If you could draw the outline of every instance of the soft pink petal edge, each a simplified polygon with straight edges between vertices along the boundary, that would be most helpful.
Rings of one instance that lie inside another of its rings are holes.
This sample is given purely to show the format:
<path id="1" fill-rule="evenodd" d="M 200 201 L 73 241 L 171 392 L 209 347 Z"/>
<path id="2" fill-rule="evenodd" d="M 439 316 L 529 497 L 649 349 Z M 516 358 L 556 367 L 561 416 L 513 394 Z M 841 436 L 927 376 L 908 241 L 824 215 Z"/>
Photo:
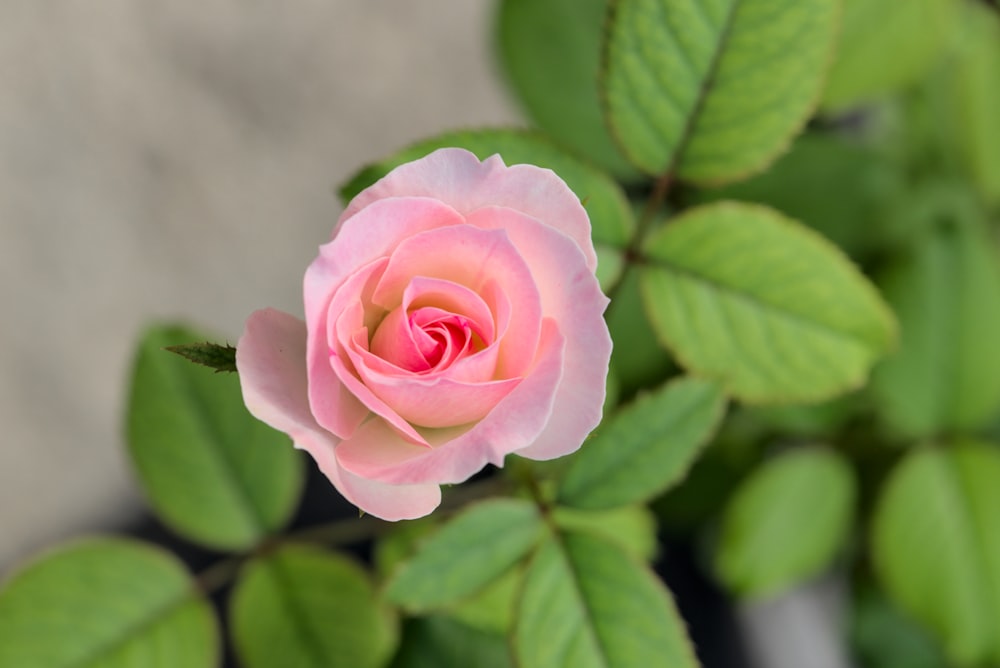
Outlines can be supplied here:
<path id="1" fill-rule="evenodd" d="M 374 202 L 390 197 L 411 196 L 432 197 L 445 203 L 464 215 L 484 206 L 502 206 L 521 211 L 572 238 L 585 256 L 588 268 L 593 272 L 598 262 L 591 237 L 590 221 L 578 197 L 554 171 L 529 164 L 506 165 L 498 154 L 481 161 L 470 151 L 458 148 L 441 148 L 415 161 L 398 166 L 381 179 L 357 195 L 348 205 L 340 217 L 334 232 L 335 237 L 344 222 Z"/>
<path id="2" fill-rule="evenodd" d="M 389 521 L 418 518 L 429 514 L 439 505 L 441 497 L 440 487 L 432 484 L 406 485 L 391 485 L 361 478 L 340 468 L 334 455 L 338 439 L 318 425 L 310 412 L 307 395 L 306 356 L 306 327 L 304 322 L 289 314 L 273 309 L 255 311 L 247 320 L 244 331 L 237 344 L 236 362 L 244 401 L 250 413 L 272 427 L 289 435 L 297 447 L 306 451 L 313 457 L 320 469 L 344 497 L 365 512 Z"/>

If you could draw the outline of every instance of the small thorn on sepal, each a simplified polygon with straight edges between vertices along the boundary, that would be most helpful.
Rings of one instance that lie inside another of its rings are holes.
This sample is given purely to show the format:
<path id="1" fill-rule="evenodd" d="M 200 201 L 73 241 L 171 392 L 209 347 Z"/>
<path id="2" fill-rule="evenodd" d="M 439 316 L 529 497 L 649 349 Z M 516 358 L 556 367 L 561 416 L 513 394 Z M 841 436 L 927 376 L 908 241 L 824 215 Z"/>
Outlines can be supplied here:
<path id="1" fill-rule="evenodd" d="M 237 371 L 236 362 L 236 348 L 228 344 L 224 345 L 207 342 L 184 344 L 166 347 L 165 350 L 175 353 L 197 364 L 214 369 L 216 373 Z"/>

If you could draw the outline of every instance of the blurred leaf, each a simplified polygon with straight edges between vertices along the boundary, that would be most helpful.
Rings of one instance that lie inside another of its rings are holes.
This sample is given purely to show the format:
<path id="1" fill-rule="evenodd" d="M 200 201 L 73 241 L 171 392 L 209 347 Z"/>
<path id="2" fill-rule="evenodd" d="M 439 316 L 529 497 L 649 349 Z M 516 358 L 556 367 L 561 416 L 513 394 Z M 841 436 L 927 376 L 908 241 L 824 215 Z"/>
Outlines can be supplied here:
<path id="1" fill-rule="evenodd" d="M 235 586 L 230 605 L 232 639 L 242 665 L 248 668 L 296 667 L 335 668 L 374 668 L 384 665 L 395 649 L 397 638 L 395 619 L 377 603 L 376 594 L 367 574 L 358 566 L 341 555 L 313 546 L 287 544 L 275 550 L 251 560 L 244 568 Z"/>
<path id="2" fill-rule="evenodd" d="M 930 435 L 948 429 L 970 429 L 982 426 L 1000 411 L 1000 346 L 996 345 L 1000 334 L 1000 265 L 994 241 L 971 203 L 955 196 L 948 199 L 918 200 L 914 210 L 914 226 L 920 226 L 919 217 L 931 217 L 930 231 L 915 235 L 908 253 L 899 256 L 881 281 L 886 297 L 895 309 L 902 329 L 899 350 L 876 368 L 872 385 L 886 421 L 896 430 L 908 436 Z"/>
<path id="3" fill-rule="evenodd" d="M 869 147 L 833 135 L 805 134 L 794 142 L 789 152 L 780 158 L 765 172 L 746 181 L 721 188 L 695 191 L 695 203 L 733 199 L 768 205 L 818 231 L 855 258 L 868 254 L 885 242 L 886 233 L 883 229 L 883 210 L 902 188 L 901 175 L 890 161 Z"/>
<path id="4" fill-rule="evenodd" d="M 677 174 L 681 179 L 703 183 L 730 181 L 764 169 L 789 143 L 814 109 L 834 46 L 838 9 L 838 0 L 800 0 L 775 4 L 769 0 L 726 0 L 710 3 L 693 0 L 616 0 L 610 21 L 603 83 L 609 124 L 632 163 L 652 174 Z"/>
<path id="5" fill-rule="evenodd" d="M 535 123 L 559 142 L 625 181 L 635 180 L 639 175 L 621 154 L 605 124 L 599 100 L 598 81 L 602 43 L 609 0 L 501 0 L 499 7 L 497 30 L 499 61 L 511 86 Z"/>
<path id="6" fill-rule="evenodd" d="M 946 97 L 954 101 L 956 116 L 950 125 L 957 134 L 957 140 L 966 165 L 983 197 L 995 207 L 1000 207 L 1000 14 L 981 3 L 967 2 L 962 5 L 964 12 L 964 31 L 956 59 L 948 71 L 948 77 L 953 87 L 952 93 Z"/>
<path id="7" fill-rule="evenodd" d="M 95 538 L 64 545 L 17 571 L 0 591 L 0 666 L 15 668 L 74 668 L 84 666 L 106 666 L 144 668 L 151 666 L 213 667 L 220 659 L 220 644 L 214 613 L 181 564 L 172 555 L 146 544 L 115 538 Z"/>
<path id="8" fill-rule="evenodd" d="M 855 105 L 882 94 L 897 91 L 915 82 L 924 74 L 940 54 L 953 30 L 958 2 L 951 0 L 844 0 L 844 16 L 837 56 L 830 71 L 822 103 L 823 109 L 836 110 Z"/>
<path id="9" fill-rule="evenodd" d="M 896 330 L 892 315 L 872 285 L 840 251 L 816 234 L 769 208 L 741 203 L 717 203 L 689 210 L 646 239 L 644 251 L 648 259 L 639 276 L 646 308 L 658 337 L 691 373 L 721 380 L 730 394 L 749 403 L 795 403 L 818 402 L 863 385 L 871 365 L 891 347 Z"/>
<path id="10" fill-rule="evenodd" d="M 819 404 L 809 405 L 774 406 L 753 406 L 746 409 L 750 417 L 772 430 L 788 435 L 815 437 L 830 435 L 864 408 L 861 393 L 851 393 Z"/>
<path id="11" fill-rule="evenodd" d="M 224 346 L 209 342 L 191 343 L 166 347 L 165 350 L 175 353 L 194 363 L 209 367 L 218 372 L 236 372 L 236 348 L 228 344 Z"/>
<path id="12" fill-rule="evenodd" d="M 695 668 L 698 664 L 684 626 L 664 585 L 652 572 L 614 545 L 585 533 L 567 533 L 551 537 L 543 543 L 530 564 L 521 597 L 514 636 L 514 650 L 520 668 L 616 668 L 620 666 L 641 666 L 645 668 Z"/>
<path id="13" fill-rule="evenodd" d="M 965 443 L 948 450 L 926 448 L 913 451 L 899 464 L 885 484 L 873 518 L 872 555 L 876 570 L 890 597 L 939 636 L 953 663 L 971 665 L 1000 662 L 1000 512 L 1000 453 L 992 445 Z"/>
<path id="14" fill-rule="evenodd" d="M 599 260 L 597 274 L 603 288 L 613 284 L 622 271 L 623 263 L 620 250 L 626 247 L 631 239 L 634 223 L 632 211 L 620 186 L 607 175 L 565 152 L 539 133 L 512 129 L 485 129 L 481 130 L 449 132 L 418 143 L 384 160 L 364 168 L 339 190 L 344 203 L 399 165 L 420 158 L 437 149 L 444 147 L 459 147 L 470 151 L 482 160 L 498 153 L 507 165 L 520 164 L 531 164 L 550 169 L 560 176 L 582 201 L 593 225 L 593 237 Z"/>
<path id="15" fill-rule="evenodd" d="M 469 626 L 488 632 L 506 636 L 512 628 L 515 609 L 524 576 L 524 569 L 519 564 L 515 566 L 472 596 L 463 599 L 445 609 L 448 616 Z"/>
<path id="16" fill-rule="evenodd" d="M 740 596 L 753 597 L 775 594 L 819 574 L 828 567 L 843 543 L 851 524 L 856 494 L 856 485 L 852 471 L 846 461 L 832 451 L 816 448 L 791 451 L 766 462 L 741 483 L 728 502 L 723 518 L 722 533 L 716 564 L 718 574 L 729 589 Z"/>
<path id="17" fill-rule="evenodd" d="M 508 644 L 503 636 L 482 631 L 441 615 L 432 616 L 408 620 L 404 628 L 403 639 L 398 653 L 389 668 L 513 668 Z"/>
<path id="18" fill-rule="evenodd" d="M 183 537 L 215 549 L 239 550 L 251 547 L 269 533 L 282 527 L 295 509 L 303 484 L 302 461 L 286 437 L 250 416 L 243 403 L 237 375 L 218 375 L 164 352 L 165 347 L 207 337 L 179 326 L 160 326 L 149 329 L 142 338 L 135 361 L 127 417 L 128 449 L 147 498 L 160 518 Z"/>
<path id="19" fill-rule="evenodd" d="M 648 562 L 653 560 L 659 548 L 656 517 L 645 505 L 618 506 L 610 510 L 591 511 L 559 506 L 552 509 L 552 519 L 559 528 L 565 531 L 588 533 L 617 546 L 635 558 Z"/>
<path id="20" fill-rule="evenodd" d="M 722 418 L 725 407 L 725 397 L 716 383 L 694 378 L 686 378 L 670 382 L 654 392 L 641 396 L 607 420 L 571 459 L 571 464 L 559 484 L 557 498 L 560 503 L 584 509 L 605 509 L 647 501 L 683 478 Z"/>
<path id="21" fill-rule="evenodd" d="M 478 591 L 499 577 L 525 556 L 537 542 L 543 525 L 534 503 L 519 499 L 493 499 L 476 504 L 463 512 L 425 540 L 413 557 L 402 565 L 389 582 L 385 592 L 388 599 L 412 611 L 422 611 L 441 607 Z"/>
<path id="22" fill-rule="evenodd" d="M 614 344 L 610 366 L 620 386 L 620 395 L 627 397 L 639 389 L 659 385 L 674 369 L 671 357 L 658 343 L 642 303 L 639 286 L 639 272 L 632 268 L 626 269 L 621 282 L 614 295 L 606 313 L 606 318 Z"/>
<path id="23" fill-rule="evenodd" d="M 851 638 L 853 647 L 865 668 L 949 668 L 936 643 L 917 626 L 894 609 L 881 594 L 872 589 L 861 593 L 855 602 L 851 622 Z"/>

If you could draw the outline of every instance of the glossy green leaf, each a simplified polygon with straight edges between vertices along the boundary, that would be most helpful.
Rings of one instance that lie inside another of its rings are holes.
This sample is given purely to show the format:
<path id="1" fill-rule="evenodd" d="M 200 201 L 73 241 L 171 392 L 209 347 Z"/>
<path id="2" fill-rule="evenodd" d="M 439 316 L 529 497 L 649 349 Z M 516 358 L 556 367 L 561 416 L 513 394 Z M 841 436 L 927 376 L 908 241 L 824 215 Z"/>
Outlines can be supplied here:
<path id="1" fill-rule="evenodd" d="M 659 548 L 657 532 L 658 528 L 656 517 L 646 505 L 637 505 L 621 506 L 608 510 L 583 510 L 559 505 L 553 509 L 551 515 L 556 525 L 563 530 L 591 534 L 601 539 L 614 544 L 636 558 L 646 561 L 653 561 Z"/>
<path id="2" fill-rule="evenodd" d="M 239 576 L 230 602 L 231 631 L 234 644 L 242 666 L 249 668 L 375 668 L 384 665 L 395 649 L 397 638 L 395 619 L 377 603 L 376 592 L 367 574 L 357 565 L 343 556 L 318 547 L 288 544 L 250 561 Z"/>
<path id="3" fill-rule="evenodd" d="M 962 444 L 948 450 L 927 448 L 913 451 L 894 470 L 882 490 L 873 521 L 872 555 L 876 570 L 887 592 L 906 610 L 938 635 L 952 661 L 963 666 L 1000 662 L 1000 513 L 1000 452 L 994 445 Z"/>
<path id="4" fill-rule="evenodd" d="M 616 0 L 610 21 L 603 83 L 608 121 L 625 152 L 635 165 L 652 174 L 676 174 L 682 179 L 703 183 L 730 181 L 764 169 L 787 145 L 804 124 L 817 102 L 834 46 L 839 2 L 830 0 Z"/>
<path id="5" fill-rule="evenodd" d="M 497 24 L 499 57 L 509 83 L 535 123 L 560 143 L 626 181 L 634 179 L 639 175 L 621 154 L 604 122 L 599 99 L 598 77 L 608 0 L 503 0 L 500 4 Z"/>
<path id="6" fill-rule="evenodd" d="M 692 209 L 672 221 L 648 239 L 644 249 L 648 261 L 641 274 L 644 302 L 658 336 L 688 370 L 698 375 L 718 379 L 732 395 L 747 402 L 776 403 L 817 402 L 863 385 L 870 368 L 892 345 L 895 333 L 894 320 L 875 289 L 839 250 L 809 229 L 766 207 L 735 203 L 720 203 Z"/>
<path id="7" fill-rule="evenodd" d="M 150 666 L 183 666 L 187 668 L 211 668 L 219 662 L 220 642 L 213 610 L 183 567 L 172 555 L 148 545 L 122 539 L 105 538 L 84 540 L 60 547 L 14 573 L 0 591 L 0 666 L 22 668 L 146 668 Z"/>
<path id="8" fill-rule="evenodd" d="M 416 618 L 407 621 L 399 651 L 389 668 L 512 668 L 513 664 L 506 639 L 501 635 L 486 632 L 441 615 L 433 615 L 428 617 Z"/>
<path id="9" fill-rule="evenodd" d="M 978 428 L 1000 413 L 1000 285 L 1000 264 L 995 241 L 969 202 L 947 200 L 930 203 L 930 207 L 913 215 L 933 217 L 933 230 L 916 236 L 908 253 L 898 256 L 881 281 L 886 295 L 899 317 L 901 329 L 900 349 L 877 367 L 872 384 L 885 420 L 897 431 L 908 436 L 928 435 L 947 430 Z"/>
<path id="10" fill-rule="evenodd" d="M 506 164 L 532 164 L 550 169 L 560 176 L 582 201 L 593 226 L 593 238 L 598 255 L 598 277 L 602 286 L 606 287 L 615 281 L 623 269 L 621 250 L 629 244 L 634 226 L 632 211 L 620 186 L 607 175 L 567 153 L 542 135 L 534 132 L 509 129 L 485 129 L 479 130 L 450 132 L 418 143 L 384 160 L 364 168 L 340 189 L 340 196 L 345 203 L 398 165 L 420 158 L 441 147 L 463 147 L 483 159 L 498 153 Z"/>
<path id="11" fill-rule="evenodd" d="M 645 668 L 695 668 L 698 664 L 683 623 L 676 610 L 669 592 L 652 572 L 611 543 L 584 533 L 568 533 L 549 537 L 541 546 L 530 564 L 521 597 L 513 641 L 515 655 L 521 668 L 616 668 L 620 666 L 641 666 Z"/>
<path id="12" fill-rule="evenodd" d="M 773 594 L 819 574 L 829 565 L 842 545 L 850 526 L 855 503 L 856 485 L 851 467 L 840 456 L 828 450 L 809 448 L 789 452 L 766 462 L 741 483 L 730 499 L 724 512 L 721 538 L 716 563 L 717 572 L 728 588 L 738 595 L 751 597 Z"/>
<path id="13" fill-rule="evenodd" d="M 963 34 L 955 61 L 947 71 L 953 86 L 951 98 L 954 102 L 956 116 L 951 124 L 955 132 L 966 165 L 983 197 L 993 205 L 1000 207 L 1000 13 L 980 3 L 963 3 L 964 17 Z"/>
<path id="14" fill-rule="evenodd" d="M 835 61 L 830 71 L 822 104 L 825 109 L 842 109 L 885 93 L 897 91 L 919 79 L 939 55 L 950 37 L 959 3 L 951 0 L 844 0 L 843 26 Z"/>
<path id="15" fill-rule="evenodd" d="M 214 549 L 246 549 L 285 524 L 294 510 L 303 484 L 302 461 L 286 437 L 253 418 L 244 407 L 237 375 L 212 373 L 162 349 L 166 347 L 206 339 L 204 335 L 181 327 L 163 326 L 149 329 L 142 338 L 134 366 L 127 418 L 128 448 L 142 487 L 159 518 L 184 537 Z"/>
<path id="16" fill-rule="evenodd" d="M 658 390 L 641 396 L 607 420 L 573 457 L 572 463 L 560 482 L 556 498 L 560 503 L 584 509 L 604 509 L 647 501 L 682 479 L 723 416 L 726 399 L 717 383 L 694 378 L 685 378 L 668 383 Z"/>
<path id="17" fill-rule="evenodd" d="M 543 525 L 534 503 L 520 499 L 493 499 L 474 505 L 452 520 L 426 540 L 413 557 L 401 566 L 387 584 L 386 598 L 411 610 L 419 611 L 442 607 L 478 591 L 499 577 L 525 556 L 539 539 Z"/>

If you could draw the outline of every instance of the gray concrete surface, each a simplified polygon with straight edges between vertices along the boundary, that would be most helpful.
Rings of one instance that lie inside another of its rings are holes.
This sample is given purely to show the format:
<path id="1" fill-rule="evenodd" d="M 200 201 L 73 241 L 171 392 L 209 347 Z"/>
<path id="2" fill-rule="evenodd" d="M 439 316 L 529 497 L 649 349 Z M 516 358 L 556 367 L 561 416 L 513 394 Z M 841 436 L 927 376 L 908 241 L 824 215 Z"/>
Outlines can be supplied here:
<path id="1" fill-rule="evenodd" d="M 181 317 L 234 340 L 251 310 L 268 304 L 301 313 L 301 275 L 341 209 L 330 189 L 364 164 L 419 138 L 454 127 L 515 123 L 519 118 L 494 71 L 489 38 L 493 0 L 297 0 L 279 3 L 238 0 L 98 0 L 2 0 L 0 8 L 0 436 L 0 574 L 14 560 L 56 539 L 113 525 L 138 507 L 137 493 L 122 449 L 121 417 L 131 346 L 145 322 Z"/>

